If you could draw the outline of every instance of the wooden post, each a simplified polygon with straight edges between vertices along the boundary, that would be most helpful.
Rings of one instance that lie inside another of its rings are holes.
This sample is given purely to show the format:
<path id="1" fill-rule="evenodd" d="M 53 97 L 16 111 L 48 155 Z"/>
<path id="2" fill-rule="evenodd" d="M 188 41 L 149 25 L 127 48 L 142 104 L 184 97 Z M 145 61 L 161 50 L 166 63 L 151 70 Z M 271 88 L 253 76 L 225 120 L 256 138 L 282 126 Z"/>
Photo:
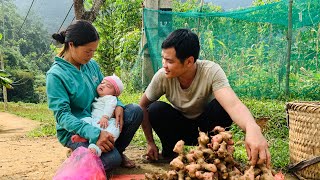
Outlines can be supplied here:
<path id="1" fill-rule="evenodd" d="M 147 47 L 144 51 L 143 59 L 142 64 L 142 83 L 143 85 L 147 85 L 152 78 L 154 74 L 150 57 L 150 54 Z M 144 0 L 143 5 L 145 8 L 158 10 L 162 8 L 171 8 L 172 0 Z M 150 28 L 153 30 L 152 34 L 158 34 L 158 16 L 155 16 L 154 19 L 156 19 Z M 143 24 L 142 33 L 142 47 L 146 47 L 144 46 L 148 43 L 147 42 L 144 26 Z M 156 43 L 163 43 L 161 42 L 153 42 Z M 142 19 L 142 25 L 143 23 L 143 17 Z"/>
<path id="2" fill-rule="evenodd" d="M 288 99 L 290 94 L 290 91 L 289 87 L 290 65 L 291 53 L 292 35 L 292 27 L 293 29 L 292 20 L 292 10 L 293 0 L 289 0 L 288 13 L 288 28 L 287 39 L 288 43 L 287 50 L 287 55 L 286 76 L 285 93 L 287 97 Z"/>
<path id="3" fill-rule="evenodd" d="M 4 110 L 7 111 L 8 109 L 7 93 L 7 90 L 5 86 L 1 87 L 3 88 L 3 94 L 4 106 Z M 0 55 L 1 61 L 1 69 L 4 70 L 4 63 L 2 51 Z"/>

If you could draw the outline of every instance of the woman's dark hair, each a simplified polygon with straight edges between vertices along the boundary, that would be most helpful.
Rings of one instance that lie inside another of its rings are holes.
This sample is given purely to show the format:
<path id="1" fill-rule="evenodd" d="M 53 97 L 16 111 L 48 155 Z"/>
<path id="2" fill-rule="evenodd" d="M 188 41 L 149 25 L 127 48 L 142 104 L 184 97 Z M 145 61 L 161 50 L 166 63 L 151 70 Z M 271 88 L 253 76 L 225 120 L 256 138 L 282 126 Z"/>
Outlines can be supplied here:
<path id="1" fill-rule="evenodd" d="M 183 62 L 189 57 L 193 55 L 195 63 L 199 56 L 200 48 L 198 36 L 190 30 L 188 29 L 178 29 L 174 31 L 173 31 L 163 42 L 161 46 L 162 49 L 167 49 L 172 47 L 174 48 L 176 52 L 176 56 L 180 61 L 181 63 L 185 63 Z"/>
<path id="2" fill-rule="evenodd" d="M 58 33 L 54 33 L 51 37 L 61 44 L 65 44 L 62 50 L 58 55 L 58 56 L 62 56 L 69 48 L 69 42 L 73 42 L 74 47 L 80 46 L 99 40 L 99 35 L 95 28 L 89 21 L 81 20 L 77 20 L 70 24 L 67 28 L 67 29 Z"/>

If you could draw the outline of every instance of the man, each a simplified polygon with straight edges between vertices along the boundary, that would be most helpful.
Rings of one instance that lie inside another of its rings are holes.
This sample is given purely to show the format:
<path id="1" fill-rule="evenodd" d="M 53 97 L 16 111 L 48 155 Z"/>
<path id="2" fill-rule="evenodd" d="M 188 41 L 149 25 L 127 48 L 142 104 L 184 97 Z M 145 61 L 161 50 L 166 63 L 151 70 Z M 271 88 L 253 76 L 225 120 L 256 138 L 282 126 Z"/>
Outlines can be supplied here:
<path id="1" fill-rule="evenodd" d="M 211 131 L 216 126 L 229 127 L 234 121 L 246 134 L 245 143 L 248 157 L 252 165 L 266 163 L 269 168 L 271 156 L 270 155 L 267 142 L 247 107 L 241 102 L 229 85 L 226 75 L 219 65 L 213 62 L 204 60 L 198 60 L 200 48 L 198 36 L 194 33 L 187 29 L 178 29 L 173 32 L 166 38 L 162 44 L 162 60 L 163 68 L 156 72 L 140 101 L 140 105 L 144 113 L 144 118 L 142 123 L 142 127 L 146 137 L 147 143 L 147 158 L 150 160 L 157 160 L 160 158 L 171 158 L 175 156 L 173 149 L 176 142 L 182 139 L 188 145 L 197 145 L 198 127 L 205 132 Z M 161 157 L 155 144 L 152 133 L 152 127 L 160 139 L 162 144 L 162 152 Z M 164 94 L 171 105 L 157 100 Z"/>

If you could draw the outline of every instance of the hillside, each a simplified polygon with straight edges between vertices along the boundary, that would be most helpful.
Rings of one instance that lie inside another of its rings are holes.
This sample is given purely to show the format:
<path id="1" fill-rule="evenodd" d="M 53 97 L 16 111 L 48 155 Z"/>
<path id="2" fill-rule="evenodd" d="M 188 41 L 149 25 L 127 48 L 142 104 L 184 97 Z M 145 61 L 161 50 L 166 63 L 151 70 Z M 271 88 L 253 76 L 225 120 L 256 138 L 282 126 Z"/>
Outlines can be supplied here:
<path id="1" fill-rule="evenodd" d="M 31 11 L 32 13 L 41 18 L 49 33 L 49 34 L 56 33 L 67 14 L 73 2 L 73 0 L 36 0 L 33 5 Z M 17 6 L 19 11 L 22 16 L 25 16 L 31 4 L 32 0 L 14 0 L 15 5 Z M 66 27 L 72 20 L 74 16 L 74 10 L 72 9 L 69 14 L 65 22 L 63 27 Z"/>
<path id="2" fill-rule="evenodd" d="M 56 1 L 48 0 L 39 0 L 34 2 L 31 12 L 42 19 L 44 25 L 47 29 L 50 35 L 58 30 L 67 14 L 74 0 L 54 0 Z M 221 6 L 225 10 L 229 10 L 236 9 L 242 7 L 247 7 L 252 4 L 252 0 L 205 0 L 205 2 L 212 2 L 213 4 Z M 32 0 L 14 0 L 15 5 L 17 6 L 19 11 L 22 16 L 25 16 L 31 4 Z M 74 17 L 74 12 L 73 7 L 63 25 L 64 28 L 71 22 Z"/>

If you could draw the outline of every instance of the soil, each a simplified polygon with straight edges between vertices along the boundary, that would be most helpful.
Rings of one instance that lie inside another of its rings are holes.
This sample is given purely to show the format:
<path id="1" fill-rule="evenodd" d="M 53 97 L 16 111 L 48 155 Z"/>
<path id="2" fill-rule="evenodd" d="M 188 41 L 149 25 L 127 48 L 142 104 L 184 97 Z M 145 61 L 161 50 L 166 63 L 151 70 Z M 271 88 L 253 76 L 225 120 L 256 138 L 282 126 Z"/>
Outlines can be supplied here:
<path id="1" fill-rule="evenodd" d="M 58 142 L 56 137 L 50 137 L 32 138 L 26 137 L 27 132 L 34 129 L 40 125 L 38 122 L 16 116 L 8 113 L 0 112 L 0 150 L 1 154 L 0 163 L 0 179 L 10 180 L 13 179 L 32 179 L 37 180 L 48 179 L 52 179 L 52 178 L 59 167 L 67 157 L 68 149 L 64 147 Z M 168 164 L 156 164 L 144 163 L 141 159 L 141 155 L 145 153 L 144 147 L 129 146 L 124 153 L 136 163 L 137 167 L 132 169 L 121 168 L 119 167 L 112 172 L 108 172 L 110 176 L 118 174 L 131 174 L 158 173 L 162 173 L 168 170 L 169 168 Z M 297 179 L 287 174 L 285 179 L 294 180 Z"/>
<path id="2" fill-rule="evenodd" d="M 0 150 L 1 154 L 0 163 L 0 179 L 32 179 L 36 180 L 47 179 L 52 179 L 52 178 L 59 167 L 67 157 L 68 149 L 64 147 L 58 142 L 56 137 L 50 137 L 32 138 L 26 137 L 27 132 L 34 129 L 40 125 L 38 122 L 16 116 L 8 113 L 0 112 Z M 125 153 L 129 158 L 135 161 L 137 167 L 132 169 L 120 168 L 115 169 L 114 171 L 108 173 L 115 174 L 143 174 L 149 172 L 166 172 L 169 168 L 168 164 L 155 164 L 143 163 L 140 156 L 145 153 L 145 149 L 132 146 L 130 146 L 126 149 Z"/>

